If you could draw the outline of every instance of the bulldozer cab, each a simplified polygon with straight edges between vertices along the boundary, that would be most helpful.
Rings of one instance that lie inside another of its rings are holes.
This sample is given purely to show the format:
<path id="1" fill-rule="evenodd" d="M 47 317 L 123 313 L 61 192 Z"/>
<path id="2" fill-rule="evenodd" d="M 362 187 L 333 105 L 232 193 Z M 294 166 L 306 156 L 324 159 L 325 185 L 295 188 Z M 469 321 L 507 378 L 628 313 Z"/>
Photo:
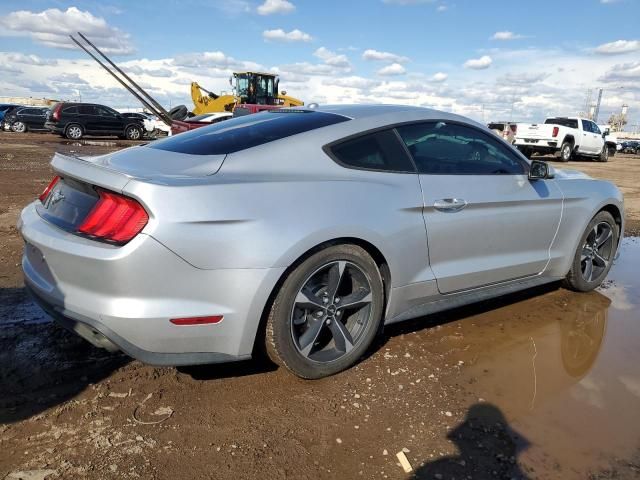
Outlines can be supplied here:
<path id="1" fill-rule="evenodd" d="M 233 76 L 235 80 L 235 91 L 240 103 L 263 105 L 275 105 L 279 104 L 278 97 L 278 86 L 279 80 L 277 76 L 272 74 L 251 72 L 244 72 L 242 73 L 234 73 Z"/>

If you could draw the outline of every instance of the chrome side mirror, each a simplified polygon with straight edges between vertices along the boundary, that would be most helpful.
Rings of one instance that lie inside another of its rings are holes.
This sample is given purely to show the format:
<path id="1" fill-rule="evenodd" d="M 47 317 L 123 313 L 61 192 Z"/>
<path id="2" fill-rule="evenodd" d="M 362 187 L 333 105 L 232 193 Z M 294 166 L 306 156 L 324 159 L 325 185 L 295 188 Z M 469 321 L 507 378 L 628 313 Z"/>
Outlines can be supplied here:
<path id="1" fill-rule="evenodd" d="M 530 168 L 528 176 L 529 180 L 534 180 L 549 179 L 554 178 L 555 174 L 553 168 L 545 162 L 538 160 L 531 160 Z"/>

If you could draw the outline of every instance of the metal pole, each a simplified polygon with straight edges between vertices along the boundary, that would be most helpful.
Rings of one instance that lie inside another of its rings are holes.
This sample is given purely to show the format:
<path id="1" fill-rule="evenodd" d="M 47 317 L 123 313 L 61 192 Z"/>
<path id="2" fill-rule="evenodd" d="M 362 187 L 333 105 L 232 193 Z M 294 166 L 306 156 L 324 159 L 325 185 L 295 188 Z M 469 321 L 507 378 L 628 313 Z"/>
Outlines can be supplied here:
<path id="1" fill-rule="evenodd" d="M 165 110 L 163 106 L 161 105 L 133 80 L 124 72 L 113 62 L 100 50 L 90 41 L 82 33 L 78 32 L 78 35 L 88 43 L 92 47 L 114 68 L 128 81 L 143 95 L 152 103 L 155 105 L 158 110 L 162 112 L 169 117 L 169 113 Z"/>
<path id="2" fill-rule="evenodd" d="M 113 72 L 92 53 L 83 45 L 76 39 L 70 35 L 70 38 L 83 50 L 90 56 L 101 66 L 109 73 L 126 89 L 139 100 L 142 104 L 148 108 L 161 119 L 170 127 L 172 123 L 170 117 L 167 112 L 166 117 L 165 115 L 166 112 L 162 112 L 158 111 L 155 107 L 150 104 L 121 79 Z"/>

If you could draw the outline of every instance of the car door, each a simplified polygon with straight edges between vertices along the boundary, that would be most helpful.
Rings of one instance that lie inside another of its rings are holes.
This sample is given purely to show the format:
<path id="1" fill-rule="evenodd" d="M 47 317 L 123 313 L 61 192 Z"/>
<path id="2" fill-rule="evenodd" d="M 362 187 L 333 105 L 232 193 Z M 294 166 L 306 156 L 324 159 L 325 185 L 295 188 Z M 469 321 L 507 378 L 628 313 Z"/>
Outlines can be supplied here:
<path id="1" fill-rule="evenodd" d="M 591 131 L 593 135 L 594 149 L 594 153 L 598 154 L 601 152 L 604 145 L 604 137 L 598 125 L 594 122 L 590 121 Z"/>
<path id="2" fill-rule="evenodd" d="M 582 138 L 579 150 L 581 153 L 592 154 L 596 153 L 596 147 L 590 121 L 582 119 L 581 124 L 583 132 L 582 133 Z"/>
<path id="3" fill-rule="evenodd" d="M 560 221 L 562 206 L 562 193 L 552 180 L 529 181 L 528 176 L 528 164 L 524 158 L 503 142 L 477 127 L 446 121 L 432 121 L 398 127 L 398 131 L 417 165 L 423 195 L 424 207 L 423 213 L 427 231 L 429 262 L 436 278 L 439 291 L 445 294 L 535 275 L 543 272 L 550 258 L 549 250 Z"/>
<path id="4" fill-rule="evenodd" d="M 93 135 L 99 135 L 103 133 L 100 126 L 99 117 L 94 105 L 78 105 L 77 109 L 79 114 L 78 117 L 79 122 L 80 122 L 85 130 L 85 133 Z"/>
<path id="5" fill-rule="evenodd" d="M 104 134 L 113 135 L 123 135 L 124 123 L 120 114 L 115 111 L 103 106 L 95 106 L 96 110 L 99 116 L 100 127 Z"/>

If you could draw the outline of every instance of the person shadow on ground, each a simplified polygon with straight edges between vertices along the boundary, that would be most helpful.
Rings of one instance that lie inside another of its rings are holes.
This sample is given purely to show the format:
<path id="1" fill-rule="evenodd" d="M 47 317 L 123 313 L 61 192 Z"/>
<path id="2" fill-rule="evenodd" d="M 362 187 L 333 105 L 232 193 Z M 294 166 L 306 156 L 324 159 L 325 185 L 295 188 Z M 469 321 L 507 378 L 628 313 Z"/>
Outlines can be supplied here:
<path id="1" fill-rule="evenodd" d="M 492 479 L 523 480 L 529 478 L 525 472 L 521 470 L 517 462 L 518 455 L 530 445 L 528 441 L 510 428 L 501 410 L 495 405 L 488 403 L 476 403 L 469 408 L 465 420 L 448 434 L 447 438 L 455 444 L 459 451 L 459 455 L 455 456 L 444 457 L 425 464 L 415 471 L 412 480 L 462 480 L 470 478 L 477 480 Z"/>

